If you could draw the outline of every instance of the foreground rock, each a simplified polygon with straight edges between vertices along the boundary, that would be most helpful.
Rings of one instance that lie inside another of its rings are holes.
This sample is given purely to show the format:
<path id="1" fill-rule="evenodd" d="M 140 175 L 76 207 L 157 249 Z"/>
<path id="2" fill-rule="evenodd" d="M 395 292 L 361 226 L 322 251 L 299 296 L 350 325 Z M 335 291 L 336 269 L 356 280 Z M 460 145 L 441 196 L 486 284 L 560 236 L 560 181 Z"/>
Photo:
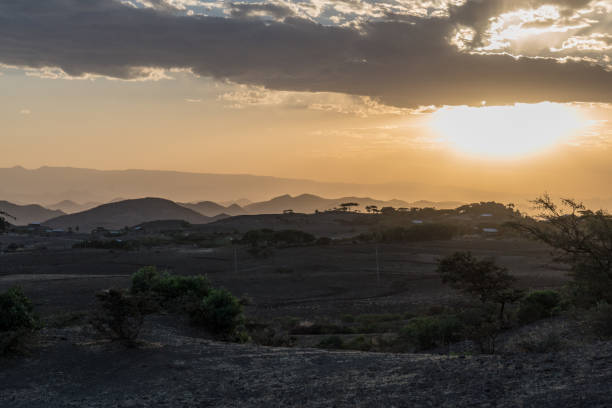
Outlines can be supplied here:
<path id="1" fill-rule="evenodd" d="M 75 345 L 68 341 L 61 341 L 26 359 L 0 360 L 0 406 L 5 407 L 219 407 L 267 407 L 272 406 L 335 407 L 447 407 L 464 406 L 603 407 L 612 405 L 612 343 L 600 343 L 561 353 L 458 357 L 423 355 L 403 355 L 274 348 L 218 343 L 186 337 L 174 337 L 165 345 L 150 345 L 136 349 L 126 349 L 117 345 Z"/>

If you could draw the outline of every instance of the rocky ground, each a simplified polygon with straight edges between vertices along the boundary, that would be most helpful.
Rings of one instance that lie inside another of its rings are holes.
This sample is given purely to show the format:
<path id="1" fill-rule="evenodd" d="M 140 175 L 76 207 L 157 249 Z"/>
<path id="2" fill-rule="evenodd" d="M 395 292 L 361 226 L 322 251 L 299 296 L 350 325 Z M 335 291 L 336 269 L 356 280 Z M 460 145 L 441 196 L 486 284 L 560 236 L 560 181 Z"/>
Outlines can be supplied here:
<path id="1" fill-rule="evenodd" d="M 484 355 L 456 355 L 392 354 L 276 348 L 215 342 L 198 338 L 196 333 L 179 333 L 167 327 L 147 328 L 143 336 L 145 342 L 137 348 L 127 348 L 118 344 L 88 341 L 82 327 L 43 330 L 39 347 L 27 357 L 0 360 L 0 406 L 5 407 L 220 407 L 453 407 L 460 406 L 503 407 L 612 407 L 612 342 L 600 342 L 557 353 Z"/>

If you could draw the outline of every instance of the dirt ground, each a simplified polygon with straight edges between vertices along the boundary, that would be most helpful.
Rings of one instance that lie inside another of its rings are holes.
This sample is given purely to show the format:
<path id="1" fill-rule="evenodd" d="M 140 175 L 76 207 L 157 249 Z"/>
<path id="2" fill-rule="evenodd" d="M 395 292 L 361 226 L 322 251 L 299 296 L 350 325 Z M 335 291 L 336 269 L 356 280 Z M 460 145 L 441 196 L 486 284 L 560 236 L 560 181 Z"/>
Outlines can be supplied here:
<path id="1" fill-rule="evenodd" d="M 445 407 L 464 406 L 603 407 L 612 405 L 609 389 L 612 382 L 612 343 L 585 345 L 558 353 L 485 356 L 332 352 L 307 348 L 278 348 L 207 341 L 197 329 L 168 315 L 147 318 L 140 348 L 128 349 L 120 345 L 93 341 L 86 325 L 47 327 L 39 334 L 39 345 L 29 356 L 0 360 L 0 407 L 258 407 L 262 406 L 339 407 Z M 300 319 L 337 318 L 345 314 L 386 313 L 418 313 L 432 306 L 452 304 L 458 295 L 442 285 L 435 271 L 437 259 L 458 250 L 470 250 L 478 256 L 490 256 L 509 269 L 523 288 L 555 288 L 567 281 L 566 268 L 553 262 L 547 248 L 525 240 L 461 239 L 457 240 L 378 246 L 378 274 L 375 244 L 349 244 L 278 249 L 268 258 L 254 258 L 242 248 L 218 248 L 166 247 L 128 252 L 90 249 L 72 249 L 69 242 L 51 241 L 42 250 L 39 242 L 29 242 L 25 250 L 0 254 L 0 291 L 16 285 L 22 287 L 44 319 L 86 311 L 94 306 L 96 291 L 111 287 L 129 287 L 131 274 L 144 265 L 153 265 L 180 274 L 206 274 L 215 286 L 222 286 L 251 301 L 245 312 L 247 317 L 261 319 L 294 316 Z"/>
<path id="2" fill-rule="evenodd" d="M 96 291 L 111 287 L 129 287 L 129 277 L 142 266 L 151 265 L 180 274 L 206 274 L 215 286 L 224 286 L 238 296 L 247 297 L 251 303 L 247 308 L 247 315 L 265 318 L 287 316 L 310 318 L 325 316 L 340 316 L 347 313 L 417 313 L 428 306 L 450 303 L 457 293 L 442 285 L 435 271 L 437 259 L 458 250 L 468 250 L 479 256 L 492 257 L 518 278 L 518 286 L 525 288 L 558 287 L 566 281 L 566 267 L 553 263 L 547 247 L 523 240 L 461 239 L 457 240 L 378 245 L 378 274 L 375 244 L 349 244 L 276 249 L 270 257 L 262 259 L 251 256 L 242 248 L 234 249 L 230 247 L 207 249 L 184 247 L 162 247 L 155 249 L 132 251 L 63 248 L 55 249 L 32 249 L 0 254 L 0 291 L 18 284 L 33 299 L 38 311 L 43 314 L 86 309 L 93 305 Z"/>

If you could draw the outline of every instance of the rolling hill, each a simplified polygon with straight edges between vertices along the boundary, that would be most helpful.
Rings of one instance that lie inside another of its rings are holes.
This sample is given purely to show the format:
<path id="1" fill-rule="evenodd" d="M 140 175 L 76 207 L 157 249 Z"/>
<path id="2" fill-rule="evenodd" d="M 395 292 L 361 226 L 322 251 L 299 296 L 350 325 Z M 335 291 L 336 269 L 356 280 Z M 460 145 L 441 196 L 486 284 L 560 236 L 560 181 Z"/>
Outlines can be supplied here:
<path id="1" fill-rule="evenodd" d="M 57 210 L 51 210 L 36 204 L 26 205 L 19 205 L 6 201 L 0 201 L 0 211 L 3 211 L 16 218 L 8 220 L 15 225 L 26 225 L 32 223 L 41 223 L 50 219 L 64 215 L 64 212 Z"/>
<path id="2" fill-rule="evenodd" d="M 196 203 L 180 203 L 182 206 L 190 209 L 205 216 L 212 217 L 222 214 L 229 215 L 229 216 L 244 215 L 248 213 L 243 208 L 236 204 L 232 204 L 226 207 L 217 203 L 210 201 L 203 201 Z"/>
<path id="3" fill-rule="evenodd" d="M 195 224 L 209 223 L 211 219 L 171 201 L 159 198 L 141 198 L 104 204 L 89 210 L 73 214 L 65 215 L 48 220 L 44 225 L 54 228 L 74 228 L 78 226 L 81 232 L 91 231 L 97 227 L 103 227 L 109 229 L 118 229 L 151 221 L 162 220 L 183 220 Z"/>

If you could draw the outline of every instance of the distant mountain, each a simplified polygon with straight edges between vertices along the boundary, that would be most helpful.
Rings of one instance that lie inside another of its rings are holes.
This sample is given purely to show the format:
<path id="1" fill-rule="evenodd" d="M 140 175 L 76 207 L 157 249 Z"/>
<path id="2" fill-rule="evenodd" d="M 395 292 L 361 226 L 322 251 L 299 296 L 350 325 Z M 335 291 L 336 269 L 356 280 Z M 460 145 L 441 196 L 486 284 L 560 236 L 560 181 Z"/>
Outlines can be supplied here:
<path id="1" fill-rule="evenodd" d="M 59 210 L 65 213 L 69 214 L 84 211 L 93 208 L 102 204 L 97 202 L 89 202 L 84 204 L 80 204 L 70 200 L 64 200 L 54 204 L 48 205 L 46 207 L 53 210 Z"/>
<path id="2" fill-rule="evenodd" d="M 7 201 L 0 201 L 0 211 L 3 211 L 16 218 L 7 220 L 12 224 L 17 225 L 26 225 L 32 223 L 40 223 L 59 216 L 64 215 L 64 212 L 56 210 L 51 210 L 36 204 L 26 205 L 19 205 L 11 203 Z"/>
<path id="3" fill-rule="evenodd" d="M 223 205 L 228 207 L 234 204 L 239 205 L 237 206 L 243 207 L 252 203 L 253 202 L 248 199 L 244 198 L 241 198 L 236 200 L 222 201 L 219 204 Z"/>
<path id="4" fill-rule="evenodd" d="M 183 220 L 195 224 L 202 224 L 210 222 L 210 218 L 184 207 L 169 200 L 158 198 L 141 198 L 105 204 L 86 211 L 54 218 L 43 224 L 55 228 L 79 227 L 80 231 L 85 232 L 90 231 L 98 227 L 103 227 L 109 229 L 119 229 L 125 226 L 132 226 L 150 221 L 165 220 Z"/>
<path id="5" fill-rule="evenodd" d="M 237 204 L 233 204 L 226 207 L 211 201 L 203 201 L 198 203 L 179 203 L 183 206 L 197 212 L 201 214 L 209 217 L 213 217 L 222 214 L 228 216 L 243 215 L 248 213 Z"/>
<path id="6" fill-rule="evenodd" d="M 12 202 L 34 202 L 49 204 L 68 199 L 78 203 L 91 202 L 107 202 L 117 197 L 133 198 L 144 197 L 164 197 L 181 202 L 194 202 L 203 197 L 218 203 L 234 200 L 237 195 L 259 202 L 284 194 L 298 195 L 307 192 L 321 196 L 333 197 L 368 196 L 380 199 L 399 198 L 406 201 L 424 199 L 440 201 L 453 199 L 468 202 L 493 200 L 518 203 L 520 199 L 516 194 L 496 193 L 454 186 L 439 186 L 418 182 L 403 182 L 380 184 L 343 183 L 238 174 L 214 174 L 143 170 L 119 170 L 108 171 L 62 167 L 43 167 L 31 170 L 20 167 L 0 168 L 1 197 Z M 241 200 L 233 201 L 243 208 L 251 205 Z M 525 191 L 525 199 L 533 199 L 534 194 Z"/>
<path id="7" fill-rule="evenodd" d="M 248 205 L 243 208 L 250 214 L 277 214 L 289 209 L 299 213 L 312 213 L 316 210 L 323 211 L 339 207 L 343 203 L 353 202 L 360 205 L 355 208 L 365 212 L 365 207 L 374 205 L 380 208 L 389 206 L 397 208 L 424 207 L 434 207 L 439 209 L 448 208 L 456 208 L 464 203 L 458 202 L 442 202 L 420 201 L 412 203 L 397 199 L 389 200 L 379 200 L 366 197 L 344 197 L 333 199 L 324 198 L 311 194 L 302 194 L 294 197 L 290 195 L 286 194 L 267 201 L 254 203 Z"/>
<path id="8" fill-rule="evenodd" d="M 411 202 L 409 207 L 424 208 L 449 209 L 454 209 L 461 206 L 467 204 L 459 201 L 446 201 L 436 202 L 424 200 L 418 200 L 420 201 Z"/>

